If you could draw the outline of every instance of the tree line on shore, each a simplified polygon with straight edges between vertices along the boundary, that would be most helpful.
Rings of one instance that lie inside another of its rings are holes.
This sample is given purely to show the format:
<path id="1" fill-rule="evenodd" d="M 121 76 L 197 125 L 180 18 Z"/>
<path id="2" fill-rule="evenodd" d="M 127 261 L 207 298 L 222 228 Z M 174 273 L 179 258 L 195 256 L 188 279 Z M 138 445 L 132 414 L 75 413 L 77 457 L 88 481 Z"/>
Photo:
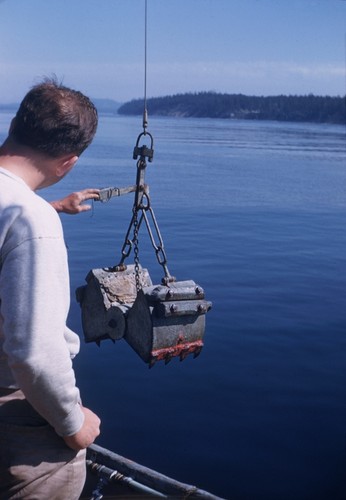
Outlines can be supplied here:
<path id="1" fill-rule="evenodd" d="M 150 115 L 182 117 L 214 118 L 233 119 L 264 120 L 346 124 L 346 97 L 318 96 L 312 94 L 299 96 L 300 95 L 256 96 L 248 96 L 241 94 L 225 94 L 213 92 L 200 92 L 196 93 L 187 93 L 147 99 L 147 108 Z M 124 115 L 139 115 L 143 113 L 143 99 L 136 99 L 119 106 L 118 113 Z"/>

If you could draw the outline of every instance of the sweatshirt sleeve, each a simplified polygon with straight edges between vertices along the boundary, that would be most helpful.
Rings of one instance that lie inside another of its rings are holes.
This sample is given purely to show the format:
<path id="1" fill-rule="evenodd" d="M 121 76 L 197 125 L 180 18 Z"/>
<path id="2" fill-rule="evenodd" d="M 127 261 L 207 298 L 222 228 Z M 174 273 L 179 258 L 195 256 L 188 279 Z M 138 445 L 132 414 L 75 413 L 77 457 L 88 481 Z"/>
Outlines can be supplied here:
<path id="1" fill-rule="evenodd" d="M 82 428 L 84 417 L 79 403 L 80 398 L 71 359 L 78 349 L 76 345 L 76 336 L 70 347 L 68 340 L 66 322 L 69 305 L 69 281 L 65 243 L 58 224 L 54 219 L 58 230 L 42 234 L 27 235 L 25 230 L 25 237 L 20 244 L 12 247 L 3 260 L 0 278 L 1 304 L 1 313 L 3 318 L 4 352 L 16 383 L 32 406 L 54 427 L 57 433 L 62 436 L 72 435 Z"/>

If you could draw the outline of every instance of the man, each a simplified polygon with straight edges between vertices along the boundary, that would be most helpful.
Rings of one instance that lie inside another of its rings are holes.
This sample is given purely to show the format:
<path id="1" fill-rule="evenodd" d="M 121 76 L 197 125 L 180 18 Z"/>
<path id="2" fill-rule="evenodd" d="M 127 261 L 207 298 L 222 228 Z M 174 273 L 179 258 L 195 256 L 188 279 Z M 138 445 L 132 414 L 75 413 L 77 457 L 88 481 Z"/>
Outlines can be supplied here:
<path id="1" fill-rule="evenodd" d="M 97 112 L 90 100 L 79 92 L 67 88 L 52 80 L 46 80 L 31 89 L 23 100 L 11 125 L 8 137 L 0 148 L 0 499 L 74 500 L 79 498 L 85 479 L 85 448 L 91 444 L 99 434 L 100 420 L 92 411 L 82 406 L 71 361 L 79 350 L 79 337 L 66 326 L 70 294 L 66 251 L 60 219 L 55 210 L 76 213 L 86 209 L 79 204 L 86 199 L 98 197 L 96 189 L 73 194 L 63 200 L 52 202 L 53 207 L 36 194 L 36 190 L 55 184 L 73 168 L 79 156 L 91 142 L 97 129 Z"/>

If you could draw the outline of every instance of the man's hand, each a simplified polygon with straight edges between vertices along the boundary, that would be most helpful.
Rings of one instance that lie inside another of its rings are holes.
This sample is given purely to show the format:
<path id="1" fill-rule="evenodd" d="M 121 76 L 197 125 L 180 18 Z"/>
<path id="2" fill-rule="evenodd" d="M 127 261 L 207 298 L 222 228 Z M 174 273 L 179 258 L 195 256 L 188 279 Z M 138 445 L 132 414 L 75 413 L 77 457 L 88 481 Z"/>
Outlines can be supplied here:
<path id="1" fill-rule="evenodd" d="M 49 202 L 57 212 L 63 212 L 69 214 L 77 214 L 91 209 L 91 205 L 82 205 L 83 202 L 90 199 L 99 199 L 99 189 L 86 189 L 81 191 L 72 193 L 60 200 Z"/>
<path id="2" fill-rule="evenodd" d="M 76 434 L 69 436 L 62 437 L 67 445 L 67 446 L 77 451 L 87 448 L 91 444 L 93 443 L 96 438 L 100 433 L 100 420 L 97 415 L 87 408 L 81 406 L 85 419 L 82 427 Z"/>

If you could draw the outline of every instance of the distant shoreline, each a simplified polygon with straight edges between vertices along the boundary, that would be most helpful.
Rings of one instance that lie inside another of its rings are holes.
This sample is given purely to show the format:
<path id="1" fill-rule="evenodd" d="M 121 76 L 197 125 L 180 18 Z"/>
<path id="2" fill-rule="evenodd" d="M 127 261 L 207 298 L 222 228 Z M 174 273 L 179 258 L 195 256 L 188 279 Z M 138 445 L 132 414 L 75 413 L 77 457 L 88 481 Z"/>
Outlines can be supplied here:
<path id="1" fill-rule="evenodd" d="M 201 92 L 197 93 L 187 93 L 163 97 L 151 98 L 147 100 L 147 108 L 150 115 L 179 117 L 214 118 L 230 119 L 263 120 L 325 123 L 338 124 L 346 124 L 346 97 L 315 96 L 311 94 L 304 96 L 284 95 L 263 97 L 257 96 L 248 96 L 241 94 L 223 94 L 212 92 Z M 122 115 L 139 115 L 143 113 L 143 99 L 136 99 L 119 106 L 118 113 Z"/>
<path id="2" fill-rule="evenodd" d="M 155 97 L 147 99 L 147 109 L 151 116 L 210 118 L 254 120 L 261 120 L 340 124 L 346 124 L 346 96 L 316 96 L 312 94 L 307 95 L 249 96 L 241 94 L 224 94 L 213 92 L 200 92 L 196 93 L 187 93 L 161 97 Z M 134 99 L 125 103 L 120 103 L 110 99 L 98 99 L 93 100 L 100 114 L 123 115 L 134 116 L 143 114 L 143 99 Z M 11 112 L 15 113 L 18 108 L 18 103 L 0 104 L 0 112 Z"/>

